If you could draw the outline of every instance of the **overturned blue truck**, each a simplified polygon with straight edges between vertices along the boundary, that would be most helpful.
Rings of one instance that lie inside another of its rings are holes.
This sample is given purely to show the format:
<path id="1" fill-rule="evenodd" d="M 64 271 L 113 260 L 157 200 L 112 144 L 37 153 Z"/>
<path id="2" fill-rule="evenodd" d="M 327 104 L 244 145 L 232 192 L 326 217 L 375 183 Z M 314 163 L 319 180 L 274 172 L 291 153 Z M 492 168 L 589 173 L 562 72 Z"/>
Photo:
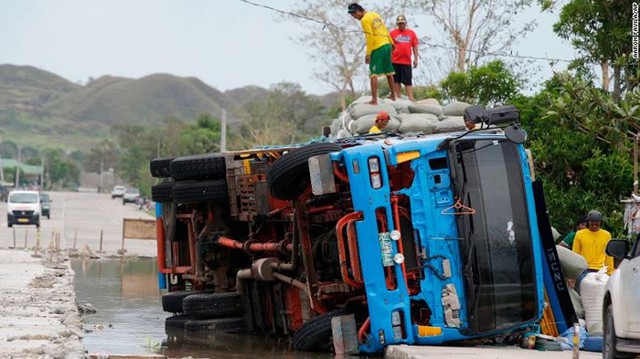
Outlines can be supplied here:
<path id="1" fill-rule="evenodd" d="M 434 134 L 377 134 L 338 139 L 325 138 L 306 144 L 151 160 L 151 173 L 164 180 L 151 189 L 157 205 L 158 267 L 170 292 L 163 296 L 164 310 L 178 314 L 166 319 L 174 327 L 197 330 L 262 332 L 290 337 L 296 350 L 332 350 L 333 338 L 361 353 L 376 353 L 393 344 L 426 345 L 482 337 L 493 337 L 539 329 L 540 324 L 562 332 L 576 320 L 558 263 L 540 182 L 535 180 L 531 155 L 522 147 L 527 135 L 518 125 L 518 111 L 512 106 L 488 110 L 474 105 L 465 111 L 466 119 L 479 125 L 473 130 Z"/>

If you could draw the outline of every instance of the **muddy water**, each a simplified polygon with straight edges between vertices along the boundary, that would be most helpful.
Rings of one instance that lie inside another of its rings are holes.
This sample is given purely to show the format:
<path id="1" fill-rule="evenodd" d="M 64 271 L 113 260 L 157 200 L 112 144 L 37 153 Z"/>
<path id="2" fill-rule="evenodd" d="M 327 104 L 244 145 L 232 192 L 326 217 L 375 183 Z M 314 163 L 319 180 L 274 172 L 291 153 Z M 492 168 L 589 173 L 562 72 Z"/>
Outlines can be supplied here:
<path id="1" fill-rule="evenodd" d="M 78 304 L 90 303 L 98 310 L 96 314 L 82 316 L 85 330 L 83 344 L 90 353 L 115 354 L 162 354 L 172 358 L 186 357 L 232 359 L 239 358 L 294 358 L 294 353 L 290 350 L 288 341 L 280 342 L 266 336 L 258 335 L 206 335 L 189 333 L 188 337 L 182 332 L 165 332 L 164 320 L 169 314 L 162 311 L 161 298 L 162 293 L 159 293 L 155 259 L 145 259 L 127 260 L 112 259 L 108 260 L 91 261 L 73 260 L 72 267 L 75 272 L 75 285 Z M 330 359 L 333 355 L 308 353 L 295 353 L 295 359 L 308 359 L 313 358 Z"/>

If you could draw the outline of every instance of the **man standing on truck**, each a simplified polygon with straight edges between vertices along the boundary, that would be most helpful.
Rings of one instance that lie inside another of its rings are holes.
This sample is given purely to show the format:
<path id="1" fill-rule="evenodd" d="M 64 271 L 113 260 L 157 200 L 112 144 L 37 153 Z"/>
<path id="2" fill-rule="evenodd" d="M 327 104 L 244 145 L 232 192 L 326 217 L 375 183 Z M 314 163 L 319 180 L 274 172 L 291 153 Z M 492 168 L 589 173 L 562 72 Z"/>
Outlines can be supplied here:
<path id="1" fill-rule="evenodd" d="M 412 79 L 412 64 L 414 69 L 418 64 L 418 39 L 414 31 L 407 28 L 407 21 L 405 15 L 399 15 L 396 20 L 396 29 L 392 30 L 390 34 L 395 46 L 392 56 L 392 62 L 395 72 L 394 79 L 396 96 L 401 96 L 401 87 L 404 83 L 406 94 L 410 101 L 414 102 Z M 413 63 L 412 60 L 412 52 L 413 54 Z"/>
<path id="2" fill-rule="evenodd" d="M 378 76 L 386 76 L 388 82 L 390 93 L 390 99 L 395 101 L 396 97 L 394 81 L 394 70 L 391 59 L 393 43 L 386 26 L 379 14 L 369 11 L 365 11 L 363 7 L 357 3 L 351 3 L 348 7 L 348 13 L 354 18 L 361 21 L 361 26 L 365 35 L 366 45 L 366 52 L 365 63 L 369 65 L 371 93 L 372 99 L 369 103 L 377 106 L 378 88 Z"/>

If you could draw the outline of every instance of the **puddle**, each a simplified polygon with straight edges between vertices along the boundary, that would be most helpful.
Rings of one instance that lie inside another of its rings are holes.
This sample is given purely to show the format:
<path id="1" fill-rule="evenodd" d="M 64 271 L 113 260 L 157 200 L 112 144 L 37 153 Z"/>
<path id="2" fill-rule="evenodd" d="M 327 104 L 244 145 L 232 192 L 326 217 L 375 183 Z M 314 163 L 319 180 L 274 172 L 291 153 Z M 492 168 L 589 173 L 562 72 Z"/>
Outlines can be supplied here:
<path id="1" fill-rule="evenodd" d="M 75 285 L 78 304 L 91 303 L 98 312 L 95 314 L 82 316 L 85 331 L 83 343 L 89 353 L 112 354 L 162 354 L 172 358 L 190 357 L 223 359 L 240 358 L 254 358 L 258 355 L 261 359 L 290 358 L 303 359 L 320 358 L 325 359 L 334 358 L 331 354 L 293 352 L 289 347 L 289 340 L 277 341 L 265 335 L 234 334 L 210 335 L 191 333 L 187 336 L 182 331 L 166 333 L 164 321 L 170 314 L 163 311 L 157 276 L 156 259 L 143 259 L 125 260 L 113 259 L 94 261 L 84 261 L 77 258 L 70 263 L 75 273 Z"/>

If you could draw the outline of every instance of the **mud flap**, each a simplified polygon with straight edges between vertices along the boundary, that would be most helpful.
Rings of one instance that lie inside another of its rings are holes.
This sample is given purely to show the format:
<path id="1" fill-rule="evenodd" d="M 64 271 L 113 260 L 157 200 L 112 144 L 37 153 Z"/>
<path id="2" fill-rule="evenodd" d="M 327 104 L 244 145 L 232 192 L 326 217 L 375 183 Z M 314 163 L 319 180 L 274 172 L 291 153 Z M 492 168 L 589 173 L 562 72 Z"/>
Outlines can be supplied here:
<path id="1" fill-rule="evenodd" d="M 566 329 L 571 327 L 578 320 L 572 304 L 571 299 L 563 272 L 561 267 L 552 232 L 544 195 L 542 182 L 538 180 L 533 183 L 533 192 L 539 231 L 543 253 L 543 276 L 545 287 L 556 324 L 558 332 L 563 333 Z"/>

